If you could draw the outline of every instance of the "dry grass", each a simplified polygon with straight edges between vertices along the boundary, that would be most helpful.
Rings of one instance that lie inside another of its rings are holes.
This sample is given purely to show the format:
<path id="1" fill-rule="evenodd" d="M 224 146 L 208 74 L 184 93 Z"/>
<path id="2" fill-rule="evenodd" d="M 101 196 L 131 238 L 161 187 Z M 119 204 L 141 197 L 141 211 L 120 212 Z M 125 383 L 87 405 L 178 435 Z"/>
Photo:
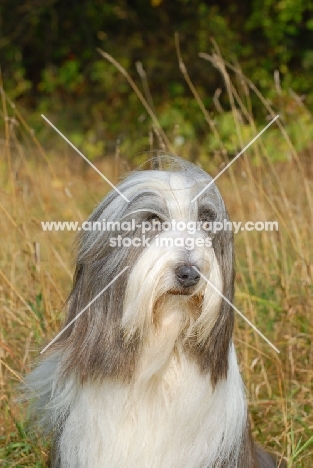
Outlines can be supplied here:
<path id="1" fill-rule="evenodd" d="M 242 232 L 236 235 L 236 305 L 282 352 L 278 355 L 238 317 L 236 322 L 235 339 L 249 398 L 254 437 L 261 443 L 277 453 L 283 453 L 289 460 L 289 468 L 308 468 L 313 467 L 312 434 L 313 423 L 312 408 L 313 348 L 312 343 L 312 265 L 309 256 L 312 251 L 312 170 L 310 166 L 312 154 L 298 154 L 281 126 L 281 132 L 276 134 L 278 148 L 283 140 L 288 152 L 284 162 L 274 163 L 261 139 L 217 181 L 233 221 L 278 220 L 279 232 Z M 44 467 L 46 458 L 46 446 L 43 441 L 34 443 L 25 431 L 25 416 L 15 399 L 17 395 L 16 386 L 38 355 L 38 351 L 58 330 L 63 317 L 62 306 L 71 287 L 72 266 L 70 259 L 70 250 L 74 234 L 69 232 L 43 232 L 39 222 L 43 220 L 84 220 L 109 188 L 92 169 L 86 168 L 78 156 L 65 146 L 61 155 L 44 152 L 18 112 L 3 98 L 3 136 L 0 166 L 1 187 L 0 208 L 1 231 L 0 282 L 1 300 L 0 357 L 1 412 L 0 421 L 0 458 L 4 467 Z M 248 123 L 252 135 L 257 133 L 249 107 L 248 93 L 242 101 L 233 84 L 229 81 L 228 88 L 238 142 L 243 147 L 248 138 L 241 133 Z M 113 181 L 117 181 L 117 164 L 114 158 L 105 158 L 96 165 Z M 220 157 L 210 161 L 200 154 L 201 164 L 214 175 L 220 170 Z M 215 55 L 215 65 L 225 67 L 221 70 L 227 80 L 225 64 Z M 245 127 L 239 115 L 245 116 Z"/>

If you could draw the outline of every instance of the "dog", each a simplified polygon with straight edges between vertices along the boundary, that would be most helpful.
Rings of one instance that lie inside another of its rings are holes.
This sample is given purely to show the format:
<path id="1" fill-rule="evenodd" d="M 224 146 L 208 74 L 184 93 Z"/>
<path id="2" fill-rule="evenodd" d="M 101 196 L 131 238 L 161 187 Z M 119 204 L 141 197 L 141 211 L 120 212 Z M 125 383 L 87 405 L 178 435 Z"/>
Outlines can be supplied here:
<path id="1" fill-rule="evenodd" d="M 44 433 L 52 437 L 51 468 L 272 468 L 283 465 L 253 442 L 250 433 L 245 391 L 237 362 L 233 341 L 234 311 L 224 297 L 232 303 L 234 294 L 234 267 L 233 234 L 228 230 L 208 232 L 204 227 L 216 222 L 228 222 L 229 218 L 222 198 L 211 177 L 197 166 L 178 158 L 163 156 L 160 169 L 133 172 L 99 204 L 87 222 L 93 225 L 102 223 L 107 229 L 80 231 L 77 242 L 77 260 L 72 292 L 68 300 L 68 314 L 62 332 L 45 353 L 43 359 L 26 379 L 27 390 L 35 399 L 31 409 Z M 181 230 L 185 226 L 198 229 Z"/>

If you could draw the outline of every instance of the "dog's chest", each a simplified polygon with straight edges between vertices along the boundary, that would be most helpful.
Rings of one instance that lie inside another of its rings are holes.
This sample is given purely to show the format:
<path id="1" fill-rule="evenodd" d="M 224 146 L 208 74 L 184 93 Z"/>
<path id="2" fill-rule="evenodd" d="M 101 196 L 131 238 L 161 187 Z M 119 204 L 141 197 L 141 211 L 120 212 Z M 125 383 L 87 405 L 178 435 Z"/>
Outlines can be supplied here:
<path id="1" fill-rule="evenodd" d="M 200 376 L 194 366 L 173 362 L 161 380 L 152 379 L 146 386 L 136 388 L 117 383 L 107 382 L 97 387 L 85 386 L 73 406 L 61 438 L 62 468 L 77 468 L 150 468 L 201 467 L 211 449 L 217 441 L 219 430 L 214 430 L 215 411 L 211 409 L 212 399 L 212 392 L 208 376 Z"/>
<path id="2" fill-rule="evenodd" d="M 219 381 L 213 392 L 209 374 L 203 375 L 199 372 L 197 365 L 183 354 L 172 354 L 158 374 L 143 373 L 133 386 L 107 380 L 100 385 L 86 385 L 80 388 L 78 396 L 71 406 L 70 414 L 66 422 L 60 442 L 61 468 L 226 468 L 238 468 L 238 458 L 247 416 L 245 395 L 233 345 L 229 355 L 229 369 L 227 379 Z"/>

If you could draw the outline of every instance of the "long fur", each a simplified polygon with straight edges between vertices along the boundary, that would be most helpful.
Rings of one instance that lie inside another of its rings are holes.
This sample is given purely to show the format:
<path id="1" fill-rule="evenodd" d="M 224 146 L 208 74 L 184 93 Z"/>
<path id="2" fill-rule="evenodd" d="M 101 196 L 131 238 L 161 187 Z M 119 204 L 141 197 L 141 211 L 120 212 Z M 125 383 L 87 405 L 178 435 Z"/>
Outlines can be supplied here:
<path id="1" fill-rule="evenodd" d="M 277 463 L 254 447 L 250 437 L 245 393 L 232 340 L 234 318 L 232 309 L 202 278 L 189 294 L 183 294 L 174 271 L 181 265 L 195 265 L 232 303 L 234 290 L 233 247 L 232 233 L 226 231 L 213 234 L 211 246 L 194 247 L 188 251 L 184 246 L 159 248 L 156 244 L 159 238 L 187 236 L 177 231 L 146 233 L 152 240 L 150 247 L 110 247 L 110 235 L 142 236 L 139 228 L 132 233 L 96 231 L 82 232 L 78 240 L 77 263 L 73 289 L 69 299 L 66 325 L 126 266 L 130 266 L 60 337 L 50 348 L 43 360 L 27 378 L 27 387 L 30 397 L 34 398 L 33 411 L 43 431 L 52 436 L 53 446 L 51 466 L 55 468 L 215 468 L 273 468 Z M 155 215 L 163 221 L 221 221 L 229 220 L 224 203 L 214 183 L 195 203 L 190 202 L 211 179 L 203 170 L 177 158 L 166 158 L 167 169 L 134 172 L 119 185 L 119 190 L 131 201 L 127 204 L 114 190 L 103 200 L 88 221 L 117 221 L 135 219 L 138 226 Z M 188 236 L 206 239 L 208 234 L 204 230 Z"/>

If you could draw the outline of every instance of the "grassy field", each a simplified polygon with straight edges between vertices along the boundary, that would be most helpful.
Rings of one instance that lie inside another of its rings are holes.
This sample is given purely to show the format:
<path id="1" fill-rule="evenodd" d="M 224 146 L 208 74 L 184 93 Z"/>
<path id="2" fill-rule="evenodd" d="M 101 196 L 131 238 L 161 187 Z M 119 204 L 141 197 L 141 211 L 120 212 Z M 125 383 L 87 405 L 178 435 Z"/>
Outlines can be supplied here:
<path id="1" fill-rule="evenodd" d="M 297 150 L 297 139 L 307 138 L 311 117 L 295 99 L 291 136 L 284 128 L 284 118 L 275 124 L 220 177 L 217 183 L 233 221 L 278 220 L 279 232 L 240 232 L 235 236 L 236 252 L 236 306 L 281 350 L 278 356 L 240 317 L 236 317 L 235 340 L 249 401 L 253 433 L 256 440 L 276 453 L 285 455 L 289 461 L 289 468 L 311 468 L 313 464 L 313 432 L 312 391 L 313 369 L 312 320 L 312 281 L 313 147 L 308 144 L 301 151 Z M 70 290 L 73 270 L 71 251 L 74 235 L 70 232 L 43 232 L 40 222 L 51 220 L 84 220 L 110 189 L 97 173 L 64 143 L 60 152 L 44 150 L 21 115 L 3 95 L 2 112 L 0 175 L 1 181 L 0 211 L 1 231 L 0 276 L 1 305 L 0 326 L 0 375 L 1 397 L 0 434 L 0 462 L 3 467 L 45 467 L 48 447 L 44 440 L 34 441 L 26 430 L 25 409 L 16 400 L 18 393 L 17 386 L 36 359 L 42 346 L 57 333 L 64 314 L 62 307 Z M 258 131 L 248 106 L 236 96 L 235 88 L 230 88 L 231 110 L 234 132 L 239 147 L 243 147 Z M 98 168 L 114 183 L 132 165 L 116 154 L 94 161 Z M 199 163 L 214 176 L 219 172 L 228 159 L 222 151 L 216 151 L 214 156 L 208 156 L 199 148 Z M 188 147 L 183 145 L 180 149 L 174 148 L 182 157 L 189 158 Z M 214 127 L 214 139 L 221 139 L 219 128 Z M 274 116 L 269 103 L 265 102 L 270 118 Z"/>

